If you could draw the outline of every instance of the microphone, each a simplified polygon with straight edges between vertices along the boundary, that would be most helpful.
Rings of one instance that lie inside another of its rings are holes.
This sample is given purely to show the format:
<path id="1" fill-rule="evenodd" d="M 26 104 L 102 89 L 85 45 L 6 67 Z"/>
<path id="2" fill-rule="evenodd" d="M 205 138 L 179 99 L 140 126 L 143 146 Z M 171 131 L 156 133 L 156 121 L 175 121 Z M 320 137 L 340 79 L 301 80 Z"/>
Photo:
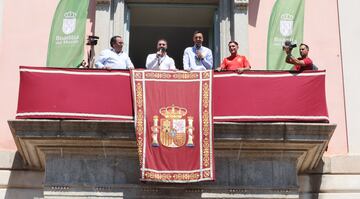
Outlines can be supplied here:
<path id="1" fill-rule="evenodd" d="M 167 50 L 163 47 L 160 48 L 161 53 L 167 52 L 165 51 Z"/>
<path id="2" fill-rule="evenodd" d="M 198 50 L 202 47 L 201 46 L 200 44 L 195 44 L 196 50 Z"/>
<path id="3" fill-rule="evenodd" d="M 195 46 L 196 50 L 195 48 L 196 59 L 199 60 L 202 58 L 201 49 L 200 51 L 201 45 L 202 44 L 195 44 Z"/>

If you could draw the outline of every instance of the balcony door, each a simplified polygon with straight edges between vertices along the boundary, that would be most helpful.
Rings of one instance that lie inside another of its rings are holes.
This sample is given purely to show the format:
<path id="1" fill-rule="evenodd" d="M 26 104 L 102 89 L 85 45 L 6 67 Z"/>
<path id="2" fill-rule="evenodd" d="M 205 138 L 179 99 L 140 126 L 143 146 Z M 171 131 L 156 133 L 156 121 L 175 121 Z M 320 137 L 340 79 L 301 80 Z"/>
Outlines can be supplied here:
<path id="1" fill-rule="evenodd" d="M 175 59 L 176 66 L 180 69 L 182 69 L 182 58 L 184 49 L 189 46 L 193 45 L 192 39 L 193 31 L 198 30 L 204 32 L 204 45 L 210 48 L 214 51 L 214 22 L 216 10 L 216 6 L 206 5 L 168 4 L 133 4 L 129 3 L 127 8 L 129 29 L 129 54 L 134 64 L 138 68 L 144 68 L 147 55 L 156 51 L 156 44 L 158 39 L 165 38 L 168 42 L 168 55 Z"/>

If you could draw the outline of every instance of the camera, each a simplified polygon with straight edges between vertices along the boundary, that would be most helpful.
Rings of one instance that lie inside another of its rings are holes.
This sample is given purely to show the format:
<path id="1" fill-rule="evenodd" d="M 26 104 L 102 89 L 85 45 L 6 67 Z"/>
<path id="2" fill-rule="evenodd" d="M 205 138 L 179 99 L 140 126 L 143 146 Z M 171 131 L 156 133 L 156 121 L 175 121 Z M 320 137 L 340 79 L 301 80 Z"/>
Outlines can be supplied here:
<path id="1" fill-rule="evenodd" d="M 297 47 L 297 44 L 293 44 L 290 40 L 286 40 L 288 41 L 285 41 L 283 47 L 283 51 L 285 48 L 289 48 L 291 51 L 292 49 Z"/>
<path id="2" fill-rule="evenodd" d="M 92 46 L 97 45 L 97 44 L 99 37 L 97 36 L 88 36 L 88 40 L 87 45 L 91 45 Z"/>

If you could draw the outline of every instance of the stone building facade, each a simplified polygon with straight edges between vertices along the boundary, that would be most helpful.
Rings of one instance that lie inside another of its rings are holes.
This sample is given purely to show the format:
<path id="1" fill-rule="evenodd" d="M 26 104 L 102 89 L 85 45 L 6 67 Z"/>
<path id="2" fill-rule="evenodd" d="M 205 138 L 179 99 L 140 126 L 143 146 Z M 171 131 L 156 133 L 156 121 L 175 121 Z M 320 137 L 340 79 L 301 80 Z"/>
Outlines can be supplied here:
<path id="1" fill-rule="evenodd" d="M 358 143 L 360 139 L 358 123 L 360 103 L 357 86 L 360 80 L 355 47 L 360 45 L 358 35 L 360 25 L 354 21 L 360 14 L 356 11 L 360 4 L 357 0 L 340 1 L 336 0 L 306 1 L 304 42 L 310 45 L 310 54 L 320 69 L 327 71 L 326 88 L 330 124 L 286 123 L 244 123 L 227 125 L 215 124 L 216 182 L 176 185 L 172 184 L 140 183 L 138 177 L 136 148 L 133 125 L 129 123 L 99 121 L 15 120 L 19 80 L 18 65 L 45 66 L 47 43 L 50 30 L 52 15 L 59 1 L 23 0 L 16 1 L 0 0 L 0 91 L 2 95 L 0 122 L 0 198 L 20 198 L 319 198 L 323 199 L 360 198 L 360 147 Z M 169 42 L 169 51 L 179 64 L 184 46 L 191 45 L 192 32 L 197 28 L 205 32 L 206 44 L 213 50 L 216 65 L 227 55 L 227 42 L 234 39 L 240 43 L 240 53 L 248 56 L 254 70 L 264 70 L 266 63 L 266 41 L 268 22 L 274 0 L 90 0 L 87 34 L 100 36 L 99 43 L 92 49 L 96 56 L 100 50 L 108 47 L 109 39 L 112 35 L 121 35 L 125 38 L 126 50 L 137 66 L 142 67 L 146 53 L 154 51 L 155 43 L 159 37 L 166 37 Z"/>

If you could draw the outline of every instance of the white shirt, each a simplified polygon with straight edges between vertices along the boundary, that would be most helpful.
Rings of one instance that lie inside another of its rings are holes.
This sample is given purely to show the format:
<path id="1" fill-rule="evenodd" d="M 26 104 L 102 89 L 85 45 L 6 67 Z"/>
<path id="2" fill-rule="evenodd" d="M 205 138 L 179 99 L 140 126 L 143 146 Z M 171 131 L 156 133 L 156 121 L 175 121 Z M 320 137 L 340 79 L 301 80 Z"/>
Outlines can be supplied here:
<path id="1" fill-rule="evenodd" d="M 113 69 L 132 69 L 135 67 L 134 66 L 129 57 L 125 52 L 116 53 L 114 49 L 110 48 L 111 49 L 106 49 L 102 51 L 101 52 L 97 60 L 96 59 L 95 65 L 97 68 L 110 67 Z"/>
<path id="2" fill-rule="evenodd" d="M 156 53 L 152 54 L 150 54 L 147 56 L 146 63 L 146 67 L 147 69 L 162 70 L 176 70 L 175 63 L 173 59 L 167 55 L 166 55 L 162 57 L 158 57 L 157 58 Z"/>
<path id="3" fill-rule="evenodd" d="M 194 45 L 193 47 L 189 47 L 185 49 L 183 57 L 183 64 L 184 70 L 201 70 L 212 69 L 213 64 L 213 60 L 212 51 L 209 49 L 203 46 L 201 46 L 199 50 L 200 50 L 204 57 L 204 59 L 200 60 L 197 58 L 196 53 L 196 48 Z"/>

